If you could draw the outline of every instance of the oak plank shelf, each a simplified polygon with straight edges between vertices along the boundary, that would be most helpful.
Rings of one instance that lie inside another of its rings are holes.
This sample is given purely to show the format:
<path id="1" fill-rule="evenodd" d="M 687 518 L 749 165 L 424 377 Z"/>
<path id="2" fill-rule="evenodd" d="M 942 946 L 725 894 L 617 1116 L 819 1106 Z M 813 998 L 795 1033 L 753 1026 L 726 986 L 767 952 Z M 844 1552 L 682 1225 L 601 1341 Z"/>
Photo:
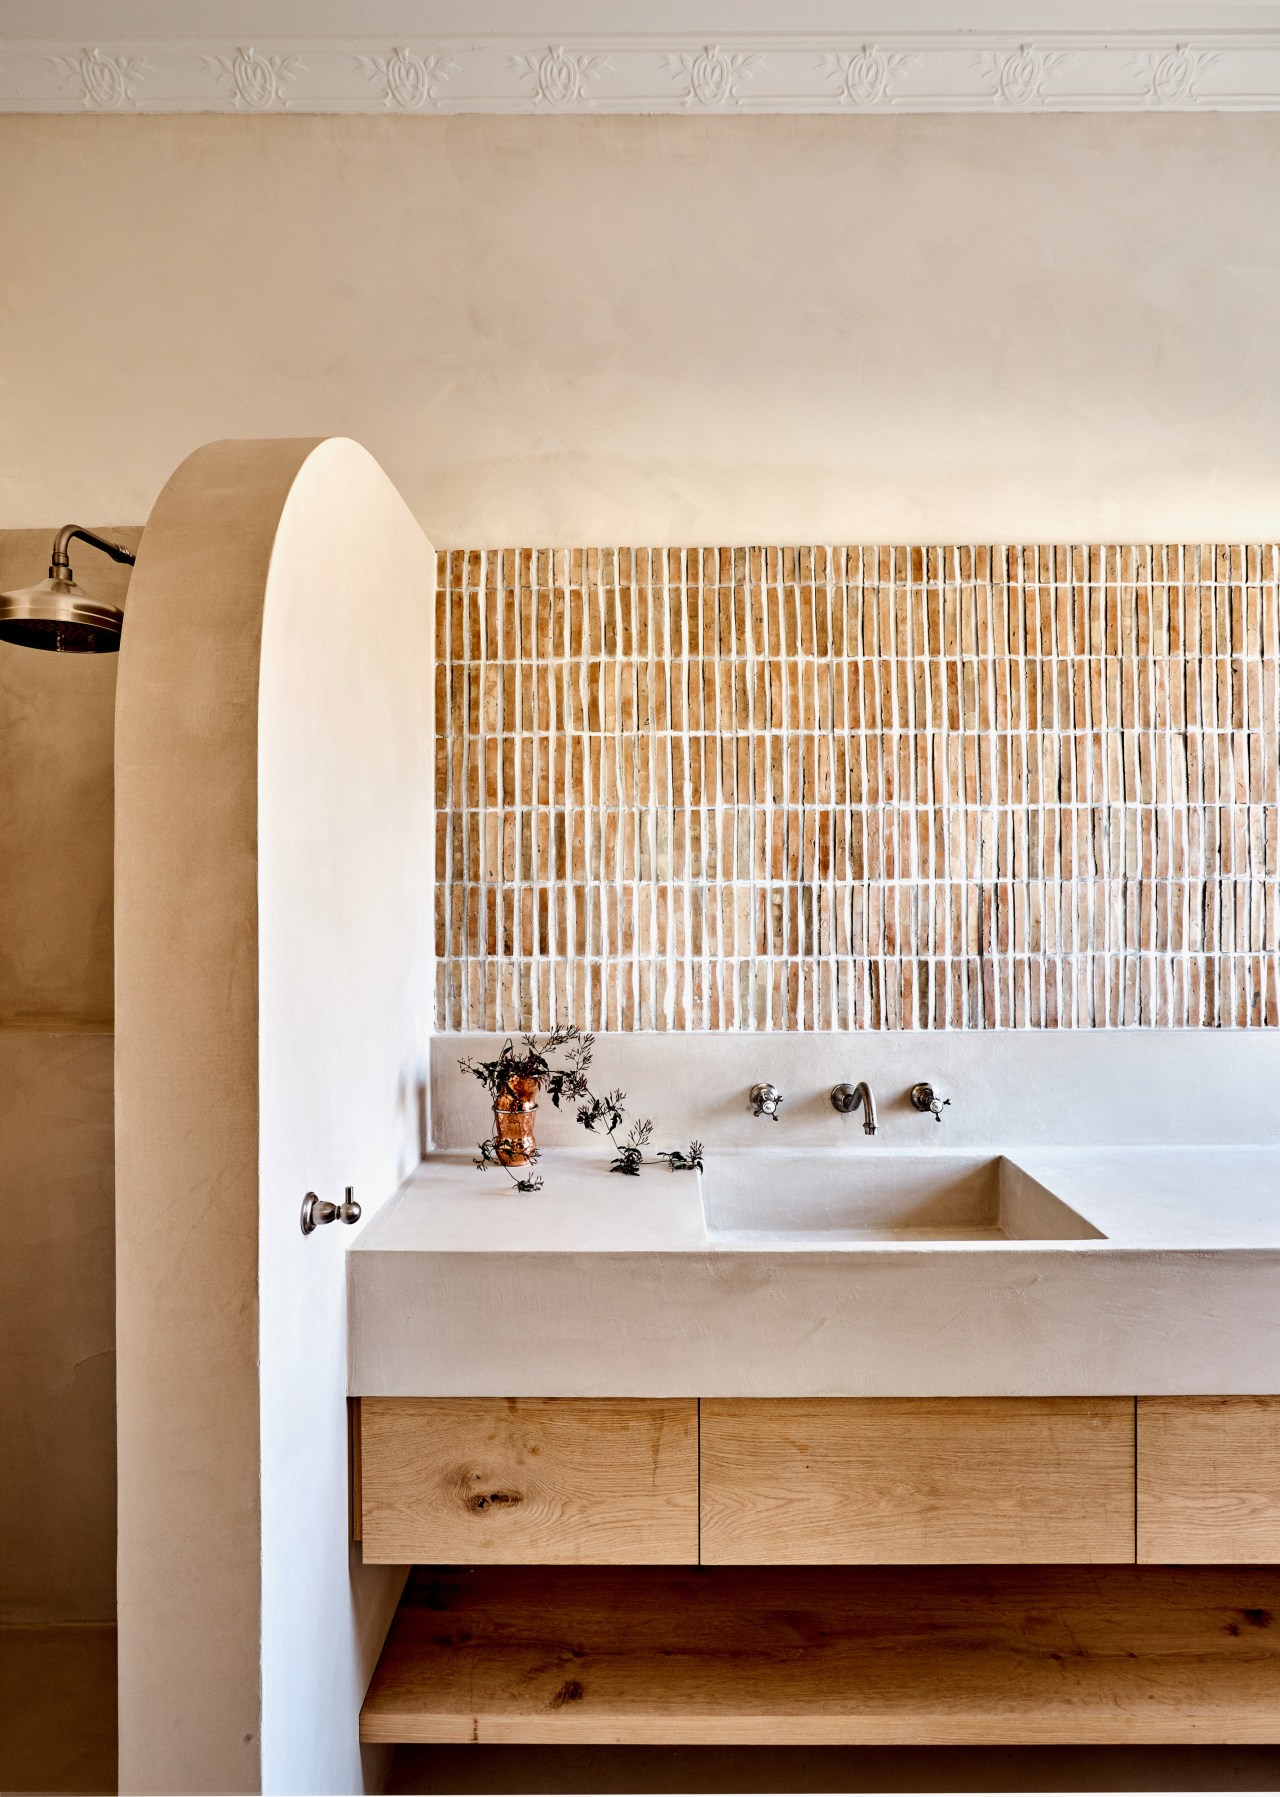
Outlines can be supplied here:
<path id="1" fill-rule="evenodd" d="M 1280 1723 L 1280 1568 L 1128 1566 L 614 1568 L 610 1567 L 421 1569 L 411 1578 L 361 1712 L 361 1739 L 367 1743 L 868 1744 L 1274 1743 Z"/>

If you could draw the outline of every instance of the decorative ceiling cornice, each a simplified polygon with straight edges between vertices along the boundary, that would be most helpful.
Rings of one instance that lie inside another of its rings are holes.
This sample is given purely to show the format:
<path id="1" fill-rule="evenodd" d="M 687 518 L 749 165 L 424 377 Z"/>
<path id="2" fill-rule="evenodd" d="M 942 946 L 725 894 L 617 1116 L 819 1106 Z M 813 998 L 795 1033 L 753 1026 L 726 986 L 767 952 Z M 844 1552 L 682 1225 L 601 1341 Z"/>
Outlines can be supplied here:
<path id="1" fill-rule="evenodd" d="M 1280 109 L 1280 30 L 1259 32 L 985 34 L 925 32 L 843 38 L 793 35 L 668 39 L 614 35 L 539 43 L 511 37 L 198 41 L 12 41 L 0 45 L 0 112 L 114 113 L 737 114 L 1263 110 Z"/>

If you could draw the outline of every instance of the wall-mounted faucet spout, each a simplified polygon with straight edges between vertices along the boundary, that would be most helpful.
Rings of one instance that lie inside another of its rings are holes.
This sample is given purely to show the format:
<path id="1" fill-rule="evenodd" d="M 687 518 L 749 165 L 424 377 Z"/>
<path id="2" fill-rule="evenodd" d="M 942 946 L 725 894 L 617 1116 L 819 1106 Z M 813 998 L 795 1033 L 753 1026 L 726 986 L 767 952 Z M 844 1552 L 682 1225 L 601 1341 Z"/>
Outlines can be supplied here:
<path id="1" fill-rule="evenodd" d="M 879 1127 L 874 1097 L 869 1085 L 864 1079 L 855 1086 L 840 1084 L 833 1088 L 830 1096 L 833 1107 L 842 1114 L 853 1114 L 861 1108 L 863 1112 L 863 1130 L 868 1135 L 874 1135 Z"/>

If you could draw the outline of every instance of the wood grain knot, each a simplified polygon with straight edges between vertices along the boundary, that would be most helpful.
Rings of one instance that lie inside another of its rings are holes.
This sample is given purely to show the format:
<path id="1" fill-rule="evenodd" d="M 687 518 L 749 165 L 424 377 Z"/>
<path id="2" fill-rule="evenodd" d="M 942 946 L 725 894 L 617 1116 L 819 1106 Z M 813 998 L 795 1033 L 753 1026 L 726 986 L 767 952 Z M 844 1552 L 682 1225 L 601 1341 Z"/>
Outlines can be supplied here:
<path id="1" fill-rule="evenodd" d="M 497 1491 L 485 1494 L 480 1493 L 469 1496 L 467 1500 L 467 1508 L 476 1513 L 483 1513 L 491 1509 L 514 1508 L 522 1502 L 522 1494 L 503 1491 Z"/>
<path id="2" fill-rule="evenodd" d="M 579 1680 L 569 1680 L 563 1683 L 552 1698 L 550 1707 L 558 1708 L 581 1701 L 585 1695 L 585 1688 Z"/>

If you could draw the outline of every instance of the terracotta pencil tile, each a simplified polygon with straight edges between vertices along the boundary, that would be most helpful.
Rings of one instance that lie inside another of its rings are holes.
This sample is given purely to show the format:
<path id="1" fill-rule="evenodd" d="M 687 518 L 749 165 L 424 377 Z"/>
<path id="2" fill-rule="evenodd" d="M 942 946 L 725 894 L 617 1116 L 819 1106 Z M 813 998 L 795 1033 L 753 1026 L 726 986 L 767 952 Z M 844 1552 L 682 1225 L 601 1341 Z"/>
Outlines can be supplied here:
<path id="1" fill-rule="evenodd" d="M 544 1027 L 565 1019 L 620 1028 L 1277 1026 L 1280 693 L 1275 544 L 463 551 L 440 556 L 436 604 L 437 1006 L 441 1027 Z"/>

